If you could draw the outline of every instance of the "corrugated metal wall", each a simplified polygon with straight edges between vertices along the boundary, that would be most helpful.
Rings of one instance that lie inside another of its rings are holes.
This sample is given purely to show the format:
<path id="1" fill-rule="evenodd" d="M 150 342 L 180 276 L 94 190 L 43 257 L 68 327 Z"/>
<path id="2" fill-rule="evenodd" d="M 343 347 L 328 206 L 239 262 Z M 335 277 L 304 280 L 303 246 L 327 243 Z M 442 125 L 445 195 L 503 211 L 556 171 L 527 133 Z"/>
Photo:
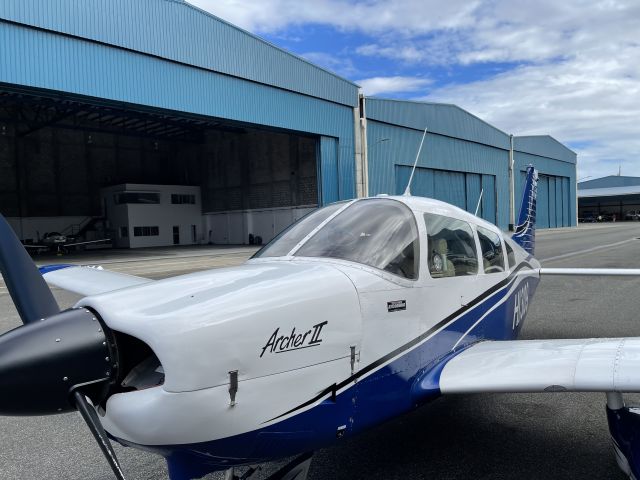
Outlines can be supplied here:
<path id="1" fill-rule="evenodd" d="M 20 23 L 128 49 L 197 67 L 239 77 L 355 107 L 357 103 L 357 86 L 307 61 L 282 50 L 263 40 L 185 2 L 162 0 L 3 0 L 0 4 L 0 19 Z"/>
<path id="2" fill-rule="evenodd" d="M 166 0 L 6 0 L 0 3 L 0 86 L 39 89 L 225 119 L 317 135 L 319 139 L 321 196 L 323 203 L 355 196 L 353 107 L 357 105 L 357 86 L 181 1 Z M 397 193 L 406 167 L 412 165 L 424 126 L 430 130 L 419 163 L 421 178 L 433 174 L 435 194 L 473 211 L 476 205 L 470 200 L 484 188 L 482 214 L 505 229 L 508 223 L 508 135 L 456 106 L 368 98 L 365 105 L 368 120 L 369 194 Z M 546 194 L 558 204 L 558 196 L 575 198 L 575 154 L 549 137 L 518 137 L 518 169 L 533 159 L 541 173 L 550 177 Z M 560 217 L 563 223 L 566 207 L 573 222 L 576 207 L 567 202 Z"/>
<path id="3" fill-rule="evenodd" d="M 503 149 L 509 149 L 509 136 L 493 126 L 455 105 L 406 101 L 372 98 L 366 98 L 366 118 L 422 131 L 427 127 L 429 132 L 466 140 Z"/>
<path id="4" fill-rule="evenodd" d="M 497 211 L 495 183 L 495 176 L 493 175 L 432 169 L 420 167 L 416 169 L 411 190 L 413 195 L 435 198 L 457 206 L 474 214 L 480 200 L 478 215 L 488 221 L 495 223 Z M 412 167 L 396 165 L 396 192 L 403 192 L 410 177 Z M 482 191 L 482 199 L 479 197 Z"/>
<path id="5" fill-rule="evenodd" d="M 518 136 L 514 137 L 514 148 L 518 151 L 557 160 L 575 164 L 576 162 L 576 154 L 568 148 L 550 136 L 546 135 L 538 135 L 534 136 Z"/>
<path id="6" fill-rule="evenodd" d="M 165 109 L 226 119 L 330 137 L 337 139 L 338 176 L 334 175 L 330 181 L 339 185 L 335 189 L 340 198 L 352 198 L 355 194 L 353 149 L 354 145 L 353 109 L 349 106 L 209 71 L 114 47 L 0 21 L 0 84 L 22 88 L 29 87 Z M 321 156 L 320 161 L 323 171 L 325 158 Z M 324 178 L 324 186 L 329 184 L 329 178 Z M 331 193 L 326 199 L 337 199 Z"/>
<path id="7" fill-rule="evenodd" d="M 515 193 L 516 209 L 518 209 L 522 198 L 526 167 L 530 164 L 535 165 L 539 172 L 537 215 L 537 224 L 539 228 L 551 228 L 576 225 L 576 164 L 514 150 L 514 167 L 516 172 Z"/>
<path id="8" fill-rule="evenodd" d="M 322 203 L 325 204 L 340 200 L 339 184 L 337 180 L 339 175 L 339 168 L 338 157 L 339 153 L 337 140 L 335 138 L 323 136 L 320 140 L 320 158 L 322 158 L 322 164 L 320 180 L 320 188 Z"/>
<path id="9" fill-rule="evenodd" d="M 483 194 L 479 215 L 506 230 L 509 222 L 509 181 L 508 172 L 510 141 L 508 135 L 456 106 L 449 105 L 366 98 L 369 171 L 369 193 L 373 195 L 381 193 L 400 194 L 404 191 L 420 142 L 423 129 L 427 127 L 428 131 L 413 182 L 412 193 L 446 201 L 474 213 L 481 190 Z M 516 172 L 523 172 L 528 164 L 534 164 L 541 174 L 538 195 L 539 226 L 543 228 L 575 225 L 575 154 L 550 136 L 532 136 L 528 137 L 514 137 L 514 159 Z M 516 173 L 515 182 L 516 213 L 520 206 L 524 177 Z"/>
<path id="10" fill-rule="evenodd" d="M 478 201 L 480 190 L 484 188 L 481 215 L 506 230 L 509 221 L 508 146 L 508 135 L 506 149 L 434 133 L 428 133 L 418 163 L 418 168 L 412 187 L 412 193 L 440 199 L 461 207 L 473 213 Z M 370 118 L 367 123 L 369 170 L 369 194 L 374 195 L 382 193 L 402 195 L 411 169 L 423 134 L 420 130 L 375 121 Z M 464 129 L 460 125 L 451 125 L 449 131 L 453 128 Z M 433 130 L 438 131 L 437 124 L 432 123 Z"/>

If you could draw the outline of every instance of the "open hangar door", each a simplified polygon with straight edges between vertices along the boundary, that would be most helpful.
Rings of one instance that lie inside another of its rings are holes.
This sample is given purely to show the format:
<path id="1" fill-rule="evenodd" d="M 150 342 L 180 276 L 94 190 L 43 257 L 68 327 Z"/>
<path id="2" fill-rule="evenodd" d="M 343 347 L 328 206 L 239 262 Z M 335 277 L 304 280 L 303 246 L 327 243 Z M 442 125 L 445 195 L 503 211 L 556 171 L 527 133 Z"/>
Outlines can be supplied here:
<path id="1" fill-rule="evenodd" d="M 85 239 L 112 237 L 121 234 L 121 227 L 115 228 L 108 220 L 100 195 L 101 188 L 123 184 L 196 186 L 201 188 L 203 212 L 210 213 L 202 218 L 196 232 L 180 232 L 181 243 L 249 243 L 249 232 L 266 240 L 298 217 L 318 205 L 317 138 L 286 132 L 277 132 L 215 118 L 190 116 L 179 113 L 45 92 L 0 87 L 0 212 L 6 216 L 20 237 L 27 242 L 37 242 L 44 232 L 56 231 L 66 234 L 82 234 Z M 157 232 L 167 226 L 131 225 L 129 231 Z M 241 230 L 234 224 L 233 215 L 241 217 Z M 223 222 L 216 221 L 224 215 L 230 217 Z"/>
<path id="2" fill-rule="evenodd" d="M 270 132 L 252 129 L 242 129 L 236 133 L 215 131 L 208 132 L 204 155 L 205 174 L 202 185 L 207 241 L 216 244 L 229 244 L 266 243 L 292 223 L 318 206 L 318 138 L 283 132 Z"/>
<path id="3" fill-rule="evenodd" d="M 201 132 L 204 123 L 186 119 L 182 120 L 163 114 L 131 109 L 122 104 L 107 104 L 94 99 L 83 99 L 47 92 L 5 89 L 0 86 L 0 212 L 6 216 L 20 237 L 26 242 L 38 242 L 45 233 L 54 231 L 88 240 L 95 238 L 113 238 L 116 234 L 105 215 L 100 193 L 103 187 L 127 183 L 197 185 L 200 178 L 199 151 L 203 136 Z"/>
<path id="4" fill-rule="evenodd" d="M 578 215 L 580 222 L 613 221 L 631 220 L 636 221 L 640 219 L 637 212 L 640 212 L 640 194 L 610 195 L 587 196 L 591 189 L 579 190 L 580 194 L 578 200 L 579 204 Z"/>

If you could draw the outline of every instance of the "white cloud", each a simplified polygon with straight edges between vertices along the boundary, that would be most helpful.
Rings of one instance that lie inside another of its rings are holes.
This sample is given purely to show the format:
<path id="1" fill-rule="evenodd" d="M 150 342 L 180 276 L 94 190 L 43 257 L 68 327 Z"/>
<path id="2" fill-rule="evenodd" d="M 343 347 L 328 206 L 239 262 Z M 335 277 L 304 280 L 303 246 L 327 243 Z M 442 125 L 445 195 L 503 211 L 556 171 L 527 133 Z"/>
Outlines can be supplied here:
<path id="1" fill-rule="evenodd" d="M 437 0 L 371 0 L 367 1 L 327 0 L 301 3 L 296 0 L 190 0 L 191 3 L 232 23 L 257 33 L 280 33 L 289 27 L 313 24 L 329 26 L 342 31 L 359 32 L 375 36 L 376 42 L 360 46 L 360 54 L 390 56 L 397 51 L 398 58 L 410 60 L 428 60 L 430 53 L 441 48 L 453 54 L 448 60 L 452 63 L 467 63 L 493 61 L 539 61 L 572 54 L 575 50 L 614 44 L 620 41 L 637 43 L 637 20 L 640 16 L 640 2 L 633 0 L 566 0 L 562 2 L 555 0 L 520 1 L 508 0 L 451 0 L 444 2 Z"/>
<path id="2" fill-rule="evenodd" d="M 555 59 L 571 57 L 577 53 L 590 51 L 599 52 L 608 49 L 614 54 L 619 44 L 637 43 L 637 20 L 640 16 L 640 3 L 630 0 L 593 3 L 582 0 L 567 0 L 560 2 L 553 0 L 539 0 L 535 2 L 496 0 L 474 5 L 465 12 L 464 21 L 458 21 L 453 28 L 445 22 L 429 22 L 423 29 L 395 24 L 395 19 L 388 19 L 385 33 L 376 37 L 375 41 L 360 46 L 356 51 L 360 55 L 381 57 L 426 65 L 466 65 L 491 62 L 542 63 Z M 414 10 L 413 15 L 423 18 L 429 6 Z M 353 27 L 353 30 L 373 33 L 369 26 Z"/>
<path id="3" fill-rule="evenodd" d="M 420 50 L 417 46 L 409 44 L 401 45 L 396 47 L 392 46 L 388 46 L 384 47 L 377 44 L 365 44 L 356 48 L 356 53 L 364 56 L 392 58 L 399 59 L 408 62 L 418 61 L 422 60 L 424 56 L 424 52 Z"/>
<path id="4" fill-rule="evenodd" d="M 325 25 L 346 33 L 357 33 L 362 44 L 351 45 L 336 58 L 322 58 L 323 52 L 307 53 L 307 58 L 350 78 L 367 77 L 365 73 L 357 75 L 358 62 L 370 65 L 377 59 L 384 59 L 385 67 L 372 69 L 374 77 L 358 81 L 367 93 L 389 95 L 414 92 L 414 96 L 458 104 L 506 131 L 516 134 L 549 134 L 569 145 L 577 145 L 580 176 L 612 174 L 622 163 L 622 173 L 640 176 L 640 121 L 640 38 L 638 34 L 640 3 L 636 0 L 541 0 L 534 1 L 516 0 L 384 0 L 328 0 L 302 3 L 292 0 L 192 0 L 194 4 L 254 32 L 282 33 L 292 26 Z M 458 84 L 436 87 L 427 80 L 431 66 L 444 66 L 456 74 L 475 65 L 500 63 L 502 73 L 480 80 L 457 80 Z M 352 63 L 347 62 L 346 51 L 353 52 Z M 427 97 L 422 91 L 428 87 L 431 91 Z"/>
<path id="5" fill-rule="evenodd" d="M 626 64 L 633 57 L 638 58 L 640 50 L 636 47 L 620 50 L 618 57 L 596 60 L 579 55 L 571 59 L 540 65 L 523 66 L 486 80 L 436 89 L 420 99 L 454 103 L 468 110 L 505 131 L 518 135 L 549 134 L 567 145 L 575 144 L 579 159 L 579 175 L 603 176 L 616 173 L 620 163 L 624 174 L 640 176 L 640 139 L 638 123 L 640 116 L 640 67 Z"/>
<path id="6" fill-rule="evenodd" d="M 310 2 L 300 2 L 296 0 L 189 0 L 190 3 L 210 12 L 232 23 L 254 32 L 275 32 L 291 25 L 320 24 L 329 25 L 342 30 L 382 33 L 391 30 L 400 31 L 406 34 L 423 33 L 443 28 L 454 29 L 472 25 L 474 21 L 473 12 L 480 5 L 480 1 L 458 0 L 451 0 L 445 3 L 438 0 L 399 0 L 393 1 L 381 0 L 359 1 L 337 0 L 326 0 Z"/>
<path id="7" fill-rule="evenodd" d="M 372 95 L 412 92 L 424 90 L 433 81 L 423 78 L 399 76 L 394 76 L 390 77 L 375 77 L 359 80 L 355 82 L 362 87 L 363 91 L 366 95 Z"/>

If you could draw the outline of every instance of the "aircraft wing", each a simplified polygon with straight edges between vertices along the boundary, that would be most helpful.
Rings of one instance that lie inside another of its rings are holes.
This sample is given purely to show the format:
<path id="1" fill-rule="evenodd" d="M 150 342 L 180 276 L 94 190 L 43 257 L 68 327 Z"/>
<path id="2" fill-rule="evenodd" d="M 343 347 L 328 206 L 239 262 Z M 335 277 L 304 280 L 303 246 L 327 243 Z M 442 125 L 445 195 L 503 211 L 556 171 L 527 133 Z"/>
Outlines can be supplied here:
<path id="1" fill-rule="evenodd" d="M 152 282 L 153 280 L 146 278 L 105 270 L 100 267 L 79 266 L 71 265 L 53 265 L 49 266 L 40 267 L 40 271 L 47 283 L 85 296 L 98 294 Z"/>
<path id="2" fill-rule="evenodd" d="M 491 392 L 498 393 L 543 392 L 565 392 L 569 391 L 592 392 L 640 392 L 640 337 L 605 339 L 488 341 L 477 343 L 451 358 L 440 371 L 439 389 L 442 394 Z"/>
<path id="3" fill-rule="evenodd" d="M 64 247 L 75 246 L 90 244 L 95 244 L 100 243 L 111 242 L 111 239 L 99 239 L 101 240 L 96 240 L 79 242 L 67 243 L 63 245 Z"/>
<path id="4" fill-rule="evenodd" d="M 539 269 L 539 276 L 640 276 L 640 269 L 607 268 L 551 268 L 543 267 Z"/>

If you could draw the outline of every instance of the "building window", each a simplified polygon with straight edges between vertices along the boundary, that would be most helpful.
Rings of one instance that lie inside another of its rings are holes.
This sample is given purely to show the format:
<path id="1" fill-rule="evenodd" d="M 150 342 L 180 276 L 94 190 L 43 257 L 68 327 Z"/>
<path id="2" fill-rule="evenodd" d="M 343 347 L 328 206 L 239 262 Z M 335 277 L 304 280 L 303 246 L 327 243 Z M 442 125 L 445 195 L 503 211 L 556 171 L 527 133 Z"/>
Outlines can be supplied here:
<path id="1" fill-rule="evenodd" d="M 159 193 L 151 192 L 122 192 L 114 194 L 114 200 L 116 204 L 160 204 L 160 198 Z"/>
<path id="2" fill-rule="evenodd" d="M 195 194 L 171 194 L 171 203 L 174 204 L 195 204 Z"/>
<path id="3" fill-rule="evenodd" d="M 138 237 L 141 236 L 158 236 L 159 234 L 159 227 L 157 226 L 137 226 L 135 227 L 134 228 L 134 236 Z"/>
<path id="4" fill-rule="evenodd" d="M 128 236 L 128 228 L 127 226 L 124 226 L 120 227 L 120 237 L 123 238 L 127 238 Z"/>

